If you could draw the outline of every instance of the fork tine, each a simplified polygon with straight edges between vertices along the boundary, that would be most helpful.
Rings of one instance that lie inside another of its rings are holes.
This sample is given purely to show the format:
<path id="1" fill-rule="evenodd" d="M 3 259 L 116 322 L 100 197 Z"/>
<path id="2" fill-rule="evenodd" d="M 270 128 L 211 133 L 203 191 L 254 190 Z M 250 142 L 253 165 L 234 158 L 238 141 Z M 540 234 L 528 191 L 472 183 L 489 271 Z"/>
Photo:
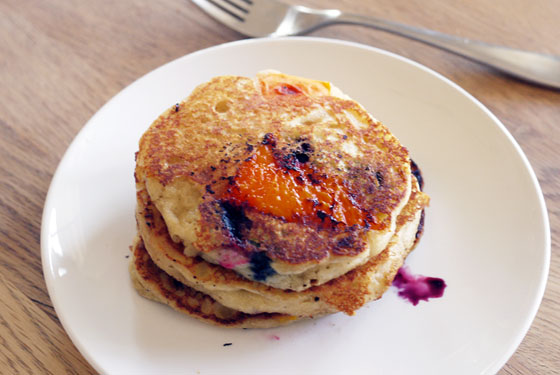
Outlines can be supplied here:
<path id="1" fill-rule="evenodd" d="M 248 7 L 251 5 L 243 0 L 244 5 L 240 5 L 239 1 L 229 0 L 194 0 L 194 2 L 204 9 L 210 14 L 215 16 L 223 22 L 231 22 L 233 19 L 225 19 L 221 17 L 230 17 L 240 22 L 244 22 L 246 16 L 249 12 Z M 221 13 L 216 13 L 216 10 L 220 11 Z"/>
<path id="2" fill-rule="evenodd" d="M 243 13 L 247 14 L 249 12 L 248 8 L 252 3 L 253 2 L 240 1 L 242 2 L 231 0 L 221 0 L 222 2 L 227 4 Z"/>
<path id="3" fill-rule="evenodd" d="M 284 20 L 288 15 L 288 11 L 293 7 L 280 1 L 274 0 L 191 0 L 210 16 L 223 24 L 240 33 L 246 36 L 255 37 L 260 37 L 274 35 L 280 35 L 277 31 L 279 26 L 283 24 Z"/>

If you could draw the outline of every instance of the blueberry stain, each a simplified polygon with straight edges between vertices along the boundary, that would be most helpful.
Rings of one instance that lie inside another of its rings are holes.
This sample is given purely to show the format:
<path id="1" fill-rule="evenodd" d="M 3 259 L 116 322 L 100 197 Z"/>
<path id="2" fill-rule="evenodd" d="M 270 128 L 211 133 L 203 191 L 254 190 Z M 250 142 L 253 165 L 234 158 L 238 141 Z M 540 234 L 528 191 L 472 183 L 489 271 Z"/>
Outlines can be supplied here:
<path id="1" fill-rule="evenodd" d="M 240 243 L 243 241 L 243 231 L 246 229 L 250 229 L 253 223 L 246 216 L 242 207 L 234 205 L 227 201 L 221 201 L 219 204 L 221 210 L 220 214 L 223 225 L 234 241 Z"/>
<path id="2" fill-rule="evenodd" d="M 412 274 L 407 268 L 403 266 L 399 270 L 393 281 L 393 286 L 398 287 L 398 295 L 403 298 L 406 299 L 414 305 L 416 305 L 422 300 L 427 301 L 431 298 L 437 298 L 442 297 L 447 286 L 444 280 L 440 278 L 417 275 Z"/>
<path id="3" fill-rule="evenodd" d="M 265 252 L 255 252 L 251 254 L 250 261 L 250 268 L 253 274 L 253 279 L 256 281 L 262 281 L 266 280 L 270 276 L 277 274 L 271 266 L 270 267 L 271 260 L 266 254 Z"/>
<path id="4" fill-rule="evenodd" d="M 416 178 L 418 182 L 420 190 L 422 191 L 423 190 L 424 182 L 422 174 L 420 169 L 416 163 L 412 160 L 411 161 L 411 171 L 412 173 Z"/>

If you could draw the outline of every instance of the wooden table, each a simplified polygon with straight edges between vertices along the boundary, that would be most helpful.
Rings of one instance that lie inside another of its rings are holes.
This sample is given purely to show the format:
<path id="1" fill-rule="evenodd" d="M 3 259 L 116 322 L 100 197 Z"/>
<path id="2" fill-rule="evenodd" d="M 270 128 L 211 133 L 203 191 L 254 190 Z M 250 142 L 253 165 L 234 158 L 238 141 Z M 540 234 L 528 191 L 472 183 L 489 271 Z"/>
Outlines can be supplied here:
<path id="1" fill-rule="evenodd" d="M 85 122 L 109 99 L 134 80 L 163 63 L 200 49 L 242 38 L 239 34 L 217 24 L 187 0 L 99 0 L 95 1 L 55 0 L 1 0 L 0 5 L 0 255 L 0 373 L 66 373 L 87 374 L 95 372 L 74 347 L 58 321 L 43 280 L 40 255 L 40 233 L 42 209 L 51 178 L 65 150 Z M 520 144 L 536 172 L 546 199 L 552 230 L 552 257 L 549 282 L 538 315 L 521 345 L 500 373 L 505 374 L 551 374 L 560 370 L 560 92 L 528 85 L 501 75 L 484 67 L 416 42 L 374 30 L 350 26 L 337 26 L 317 31 L 312 35 L 355 41 L 392 51 L 422 63 L 454 81 L 471 93 L 497 115 Z M 452 2 L 434 0 L 316 1 L 303 1 L 310 6 L 335 7 L 504 45 L 560 55 L 560 6 L 557 0 L 475 0 Z"/>

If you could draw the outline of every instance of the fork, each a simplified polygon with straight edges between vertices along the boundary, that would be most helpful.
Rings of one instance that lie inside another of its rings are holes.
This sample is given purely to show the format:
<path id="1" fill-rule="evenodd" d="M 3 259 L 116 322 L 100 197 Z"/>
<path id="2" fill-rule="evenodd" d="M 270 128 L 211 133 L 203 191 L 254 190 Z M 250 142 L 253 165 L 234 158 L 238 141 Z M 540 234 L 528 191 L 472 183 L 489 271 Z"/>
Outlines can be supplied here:
<path id="1" fill-rule="evenodd" d="M 556 56 L 525 51 L 449 35 L 426 29 L 418 28 L 382 19 L 366 16 L 344 13 L 336 9 L 319 10 L 297 5 L 290 5 L 274 0 L 191 0 L 212 17 L 229 27 L 247 36 L 254 37 L 275 37 L 306 34 L 319 28 L 334 24 L 350 24 L 366 26 L 407 37 L 453 53 L 493 68 L 522 80 L 560 90 L 560 57 Z"/>

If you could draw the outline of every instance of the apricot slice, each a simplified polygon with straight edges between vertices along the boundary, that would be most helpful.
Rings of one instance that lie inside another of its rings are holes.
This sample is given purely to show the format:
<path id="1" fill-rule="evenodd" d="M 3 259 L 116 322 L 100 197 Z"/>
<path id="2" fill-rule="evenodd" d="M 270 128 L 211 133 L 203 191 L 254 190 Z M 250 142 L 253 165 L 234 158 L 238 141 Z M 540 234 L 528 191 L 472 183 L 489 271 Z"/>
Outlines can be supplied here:
<path id="1" fill-rule="evenodd" d="M 258 146 L 255 153 L 241 165 L 228 191 L 226 199 L 238 205 L 248 205 L 264 213 L 280 217 L 290 222 L 316 223 L 320 225 L 336 225 L 341 223 L 348 226 L 356 225 L 365 226 L 367 222 L 367 214 L 353 203 L 352 198 L 340 178 L 318 174 L 307 162 L 308 158 L 301 158 L 303 162 L 294 157 L 288 164 L 284 161 L 277 160 L 271 143 Z"/>

